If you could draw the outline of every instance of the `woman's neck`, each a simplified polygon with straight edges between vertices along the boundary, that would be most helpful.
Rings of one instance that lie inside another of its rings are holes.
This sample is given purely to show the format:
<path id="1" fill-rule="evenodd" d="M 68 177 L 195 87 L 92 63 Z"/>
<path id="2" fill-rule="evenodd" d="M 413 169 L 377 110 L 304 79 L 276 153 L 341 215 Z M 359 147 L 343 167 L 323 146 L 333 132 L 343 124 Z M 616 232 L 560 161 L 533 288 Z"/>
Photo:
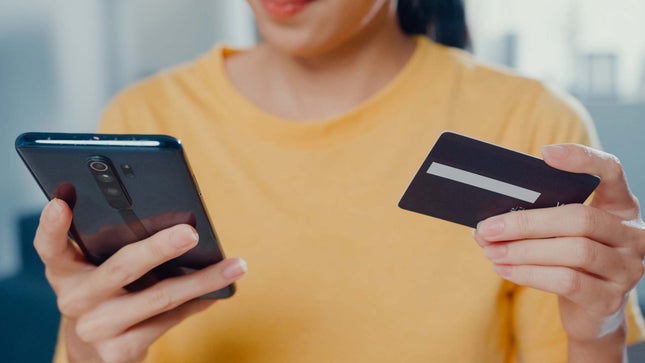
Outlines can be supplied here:
<path id="1" fill-rule="evenodd" d="M 405 65 L 413 52 L 415 42 L 401 31 L 394 20 L 359 33 L 341 46 L 318 56 L 296 57 L 281 52 L 269 44 L 263 44 L 249 51 L 229 58 L 226 63 L 227 72 L 233 84 L 245 98 L 270 114 L 283 118 L 297 120 L 317 120 L 337 116 L 349 111 L 381 90 L 394 78 Z"/>

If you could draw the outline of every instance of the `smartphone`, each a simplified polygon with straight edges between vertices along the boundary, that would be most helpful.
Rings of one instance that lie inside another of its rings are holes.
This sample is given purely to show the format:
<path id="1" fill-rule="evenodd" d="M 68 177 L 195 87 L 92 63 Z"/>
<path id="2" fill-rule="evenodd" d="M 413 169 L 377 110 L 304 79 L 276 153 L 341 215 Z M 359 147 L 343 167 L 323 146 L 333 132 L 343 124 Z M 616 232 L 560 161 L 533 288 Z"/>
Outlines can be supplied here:
<path id="1" fill-rule="evenodd" d="M 127 244 L 142 240 L 163 229 L 179 224 L 190 224 L 198 231 L 200 239 L 197 246 L 184 254 L 159 266 L 125 288 L 132 291 L 144 289 L 165 278 L 184 275 L 221 261 L 224 255 L 179 140 L 165 135 L 72 134 L 68 133 L 48 133 L 30 132 L 18 136 L 15 143 L 16 150 L 48 199 L 58 198 L 64 200 L 73 211 L 73 219 L 69 234 L 91 263 L 99 265 Z M 202 297 L 213 299 L 228 298 L 234 294 L 236 287 L 232 284 Z"/>

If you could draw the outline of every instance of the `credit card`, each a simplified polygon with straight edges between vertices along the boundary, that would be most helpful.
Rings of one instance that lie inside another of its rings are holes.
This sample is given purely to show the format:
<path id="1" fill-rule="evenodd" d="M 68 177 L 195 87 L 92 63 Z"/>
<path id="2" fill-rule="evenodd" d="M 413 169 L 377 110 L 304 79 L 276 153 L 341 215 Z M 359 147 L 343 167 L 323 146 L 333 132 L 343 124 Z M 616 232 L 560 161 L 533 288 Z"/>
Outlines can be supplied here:
<path id="1" fill-rule="evenodd" d="M 447 131 L 442 133 L 399 201 L 400 208 L 475 228 L 477 223 L 492 216 L 519 210 L 553 207 L 569 204 L 583 203 L 600 183 L 600 178 L 593 175 L 568 172 L 553 168 L 540 159 L 532 156 L 452 132 Z"/>

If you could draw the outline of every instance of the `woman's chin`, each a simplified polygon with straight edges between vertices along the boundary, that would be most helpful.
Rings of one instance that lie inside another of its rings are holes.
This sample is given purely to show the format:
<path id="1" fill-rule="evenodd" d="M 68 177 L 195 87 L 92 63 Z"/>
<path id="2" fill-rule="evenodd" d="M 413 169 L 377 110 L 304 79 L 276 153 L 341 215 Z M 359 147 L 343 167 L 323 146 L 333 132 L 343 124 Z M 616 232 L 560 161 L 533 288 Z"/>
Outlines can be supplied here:
<path id="1" fill-rule="evenodd" d="M 328 39 L 319 35 L 307 36 L 306 32 L 291 32 L 287 30 L 281 34 L 274 36 L 269 32 L 265 32 L 264 39 L 265 43 L 281 53 L 298 58 L 306 58 L 322 56 L 327 53 L 337 45 L 333 39 Z M 293 34 L 283 34 L 288 32 Z"/>

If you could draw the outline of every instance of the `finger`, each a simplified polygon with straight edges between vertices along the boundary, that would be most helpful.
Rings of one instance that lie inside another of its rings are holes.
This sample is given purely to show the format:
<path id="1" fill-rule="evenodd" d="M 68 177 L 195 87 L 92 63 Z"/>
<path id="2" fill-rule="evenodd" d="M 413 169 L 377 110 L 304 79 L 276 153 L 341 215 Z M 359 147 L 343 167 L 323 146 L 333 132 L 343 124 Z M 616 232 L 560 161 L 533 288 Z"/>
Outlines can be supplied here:
<path id="1" fill-rule="evenodd" d="M 602 180 L 595 192 L 592 204 L 596 207 L 612 212 L 624 219 L 630 220 L 638 217 L 639 206 L 637 200 L 630 190 L 621 164 L 618 158 L 611 154 L 585 146 L 574 144 L 545 145 L 542 150 L 545 162 L 554 167 L 562 170 L 579 173 L 586 173 L 599 176 Z"/>
<path id="2" fill-rule="evenodd" d="M 606 280 L 614 282 L 620 285 L 626 285 L 633 282 L 632 274 L 630 274 L 625 261 L 617 250 L 588 239 L 579 237 L 567 237 L 563 238 L 557 238 L 533 240 L 527 240 L 505 243 L 490 244 L 484 248 L 484 254 L 496 264 L 509 265 L 531 265 L 567 267 L 589 273 Z"/>
<path id="3" fill-rule="evenodd" d="M 205 310 L 214 304 L 215 300 L 195 300 L 184 304 L 171 311 L 165 313 L 150 319 L 132 328 L 120 335 L 114 338 L 99 344 L 97 348 L 98 353 L 104 361 L 122 362 L 123 361 L 142 361 L 146 354 L 148 347 L 167 331 L 188 317 Z"/>
<path id="4" fill-rule="evenodd" d="M 143 241 L 126 245 L 118 251 L 89 274 L 88 278 L 65 294 L 59 297 L 59 304 L 63 313 L 68 316 L 78 316 L 110 296 L 122 295 L 124 286 L 129 284 L 159 265 L 183 254 L 194 247 L 198 241 L 198 235 L 192 227 L 185 225 L 178 225 L 159 232 Z"/>
<path id="5" fill-rule="evenodd" d="M 477 227 L 477 234 L 487 241 L 507 241 L 525 239 L 535 239 L 557 237 L 586 237 L 612 247 L 621 246 L 638 246 L 635 242 L 638 238 L 636 229 L 624 225 L 619 217 L 596 208 L 578 204 L 574 204 L 559 207 L 518 211 L 495 216 L 480 222 Z"/>
<path id="6" fill-rule="evenodd" d="M 48 270 L 56 272 L 67 272 L 75 266 L 77 266 L 79 261 L 83 259 L 81 253 L 70 243 L 67 233 L 70 227 L 72 219 L 72 212 L 64 201 L 57 199 L 52 199 L 45 207 L 41 215 L 39 225 L 36 231 L 34 242 L 34 246 L 38 254 Z"/>
<path id="7" fill-rule="evenodd" d="M 494 243 L 495 242 L 490 242 L 488 241 L 481 235 L 477 232 L 477 229 L 473 229 L 472 232 L 472 236 L 479 246 L 483 248 L 490 245 Z"/>
<path id="8" fill-rule="evenodd" d="M 539 266 L 523 265 L 516 266 L 508 265 L 495 265 L 496 272 L 503 278 L 517 284 L 553 293 L 563 297 L 582 307 L 587 311 L 596 316 L 608 316 L 613 314 L 621 308 L 626 291 L 621 291 L 615 284 L 595 278 L 585 273 L 564 267 Z"/>
<path id="9" fill-rule="evenodd" d="M 236 258 L 225 260 L 217 264 L 181 277 L 166 279 L 147 289 L 137 293 L 128 294 L 114 299 L 101 305 L 78 320 L 77 332 L 89 341 L 99 341 L 114 336 L 143 321 L 171 310 L 189 301 L 211 292 L 226 287 L 241 277 L 246 270 L 246 263 L 241 259 Z"/>

